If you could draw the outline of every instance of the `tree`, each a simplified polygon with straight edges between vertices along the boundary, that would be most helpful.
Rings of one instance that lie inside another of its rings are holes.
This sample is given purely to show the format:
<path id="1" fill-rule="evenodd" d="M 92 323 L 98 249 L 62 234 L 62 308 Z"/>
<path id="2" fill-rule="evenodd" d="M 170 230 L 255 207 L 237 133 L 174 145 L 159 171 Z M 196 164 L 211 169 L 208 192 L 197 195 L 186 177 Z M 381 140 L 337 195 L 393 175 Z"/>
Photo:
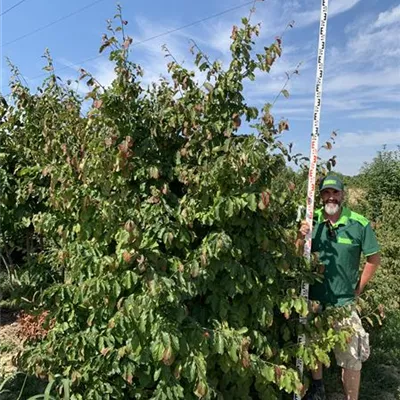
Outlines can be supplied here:
<path id="1" fill-rule="evenodd" d="M 398 200 L 400 191 L 400 149 L 389 151 L 384 148 L 383 150 L 379 152 L 372 162 L 363 166 L 360 176 L 364 186 L 367 189 L 366 198 L 369 210 L 367 211 L 372 219 L 378 219 L 382 214 L 382 204 L 384 199 L 391 200 Z"/>
<path id="2" fill-rule="evenodd" d="M 34 340 L 20 361 L 24 368 L 51 379 L 64 378 L 56 383 L 62 392 L 66 380 L 71 384 L 72 399 L 103 399 L 282 398 L 282 392 L 300 392 L 303 388 L 294 366 L 295 356 L 303 357 L 306 366 L 315 366 L 318 360 L 329 363 L 328 353 L 335 344 L 345 340 L 346 332 L 334 333 L 332 326 L 337 316 L 333 310 L 322 316 L 312 315 L 306 328 L 298 322 L 298 315 L 308 315 L 308 305 L 299 295 L 300 281 L 317 279 L 314 267 L 297 255 L 294 245 L 297 199 L 292 185 L 279 179 L 286 171 L 286 149 L 279 137 L 289 127 L 287 121 L 275 122 L 267 103 L 261 111 L 247 104 L 242 94 L 244 81 L 255 79 L 256 73 L 267 73 L 282 51 L 280 38 L 253 57 L 253 40 L 260 30 L 246 19 L 232 31 L 231 62 L 225 71 L 219 61 L 212 62 L 198 49 L 194 64 L 207 76 L 204 85 L 198 82 L 193 71 L 186 70 L 173 59 L 167 66 L 171 77 L 145 89 L 140 83 L 142 69 L 128 59 L 128 49 L 132 40 L 124 34 L 122 16 L 118 14 L 121 24 L 115 29 L 110 25 L 111 36 L 104 35 L 101 51 L 109 48 L 117 77 L 109 88 L 102 88 L 93 76 L 83 69 L 81 76 L 91 89 L 86 98 L 93 102 L 87 114 L 82 116 L 83 100 L 55 76 L 50 57 L 46 68 L 50 76 L 35 95 L 16 80 L 12 83 L 13 105 L 8 108 L 2 128 L 7 152 L 16 155 L 17 163 L 12 169 L 21 171 L 16 186 L 31 189 L 22 197 L 39 196 L 43 208 L 33 212 L 25 222 L 41 238 L 42 250 L 34 254 L 37 265 L 53 277 L 54 282 L 45 284 L 45 290 L 31 299 L 39 311 L 49 312 L 46 338 Z M 254 123 L 255 134 L 241 135 L 237 133 L 242 118 Z M 297 334 L 308 329 L 310 340 L 306 345 L 296 345 Z"/>
<path id="3" fill-rule="evenodd" d="M 400 203 L 399 197 L 400 189 L 400 149 L 389 151 L 383 148 L 370 164 L 365 164 L 358 179 L 361 183 L 364 194 L 364 201 L 361 201 L 361 207 L 365 213 L 374 223 L 376 234 L 381 247 L 382 264 L 370 288 L 367 292 L 363 303 L 365 316 L 369 319 L 370 324 L 374 324 L 376 319 L 381 326 L 385 314 L 393 314 L 394 310 L 398 312 L 400 302 L 398 281 L 396 277 L 399 265 L 400 249 L 400 236 L 398 226 Z"/>

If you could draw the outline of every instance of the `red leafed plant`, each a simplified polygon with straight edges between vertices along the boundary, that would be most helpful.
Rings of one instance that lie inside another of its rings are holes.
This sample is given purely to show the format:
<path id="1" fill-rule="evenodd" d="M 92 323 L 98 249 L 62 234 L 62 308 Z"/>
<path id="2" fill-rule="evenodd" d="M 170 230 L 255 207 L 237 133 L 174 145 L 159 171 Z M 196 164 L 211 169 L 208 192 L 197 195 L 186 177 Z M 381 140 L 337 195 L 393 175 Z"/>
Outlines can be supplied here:
<path id="1" fill-rule="evenodd" d="M 54 321 L 52 320 L 48 321 L 48 311 L 44 311 L 37 315 L 28 314 L 24 312 L 20 313 L 18 317 L 19 333 L 21 337 L 27 340 L 34 340 L 41 339 L 45 338 L 48 332 L 54 325 Z"/>

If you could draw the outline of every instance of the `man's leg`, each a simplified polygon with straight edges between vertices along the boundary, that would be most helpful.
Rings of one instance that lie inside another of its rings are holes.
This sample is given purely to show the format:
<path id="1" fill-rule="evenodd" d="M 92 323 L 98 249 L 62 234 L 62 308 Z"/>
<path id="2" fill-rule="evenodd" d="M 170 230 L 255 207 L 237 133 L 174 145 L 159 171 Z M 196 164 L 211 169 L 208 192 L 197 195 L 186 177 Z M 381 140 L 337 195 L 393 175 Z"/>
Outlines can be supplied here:
<path id="1" fill-rule="evenodd" d="M 312 371 L 312 379 L 315 380 L 322 380 L 323 376 L 323 368 L 322 363 L 318 362 L 317 366 L 318 365 L 317 369 Z"/>
<path id="2" fill-rule="evenodd" d="M 322 378 L 323 378 L 323 368 L 322 363 L 318 363 L 317 365 L 317 369 L 312 371 L 312 382 L 310 387 L 306 395 L 303 399 L 304 400 L 326 400 L 325 390 Z"/>
<path id="3" fill-rule="evenodd" d="M 359 370 L 353 370 L 346 368 L 342 368 L 342 379 L 345 396 L 345 400 L 358 400 L 360 383 L 361 371 Z"/>
<path id="4" fill-rule="evenodd" d="M 362 339 L 366 334 L 362 325 L 360 318 L 354 309 L 350 318 L 342 322 L 342 327 L 351 326 L 354 330 L 354 334 L 347 346 L 344 350 L 339 347 L 335 348 L 335 354 L 337 363 L 342 369 L 342 379 L 345 396 L 345 400 L 358 400 L 359 394 L 362 363 L 369 356 L 369 347 L 368 343 L 363 343 Z M 366 358 L 363 352 L 367 352 Z"/>

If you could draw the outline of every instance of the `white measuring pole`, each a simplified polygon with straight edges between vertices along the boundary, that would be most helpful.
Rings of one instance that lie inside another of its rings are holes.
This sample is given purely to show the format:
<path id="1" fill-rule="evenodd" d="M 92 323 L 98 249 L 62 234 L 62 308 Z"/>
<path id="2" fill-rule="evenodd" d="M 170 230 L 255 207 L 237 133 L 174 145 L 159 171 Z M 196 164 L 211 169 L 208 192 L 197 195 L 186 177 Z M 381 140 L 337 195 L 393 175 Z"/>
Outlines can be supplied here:
<path id="1" fill-rule="evenodd" d="M 310 227 L 312 227 L 314 208 L 314 201 L 316 186 L 316 170 L 318 154 L 318 145 L 321 107 L 322 88 L 324 69 L 324 63 L 326 43 L 326 35 L 328 15 L 328 0 L 321 0 L 321 8 L 317 66 L 314 109 L 311 144 L 310 161 L 310 165 L 308 181 L 307 203 L 306 212 L 306 220 Z M 310 229 L 309 234 L 305 237 L 304 255 L 309 262 L 311 258 L 311 249 L 312 233 Z M 308 301 L 309 295 L 309 284 L 302 281 L 301 290 L 301 296 Z M 302 359 L 298 357 L 296 364 L 300 377 L 303 378 L 304 364 Z M 306 338 L 304 334 L 298 336 L 298 344 L 305 344 Z M 300 317 L 300 322 L 306 325 L 307 317 Z M 301 396 L 294 394 L 294 400 L 301 400 Z"/>

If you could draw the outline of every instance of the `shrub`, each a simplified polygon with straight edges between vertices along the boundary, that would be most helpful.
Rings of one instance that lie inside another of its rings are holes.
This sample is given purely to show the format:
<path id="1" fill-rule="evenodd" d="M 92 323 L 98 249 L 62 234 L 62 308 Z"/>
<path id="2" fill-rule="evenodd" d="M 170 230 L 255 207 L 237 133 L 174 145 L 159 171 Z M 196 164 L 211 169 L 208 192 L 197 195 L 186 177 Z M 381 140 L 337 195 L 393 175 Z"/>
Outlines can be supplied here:
<path id="1" fill-rule="evenodd" d="M 332 328 L 336 316 L 334 312 L 311 318 L 307 328 L 298 322 L 298 314 L 308 314 L 306 302 L 299 297 L 300 281 L 316 279 L 313 268 L 297 255 L 294 246 L 297 199 L 293 186 L 279 179 L 286 170 L 286 149 L 278 138 L 288 127 L 287 121 L 274 122 L 268 103 L 261 111 L 246 103 L 242 94 L 244 83 L 269 70 L 282 51 L 280 38 L 253 57 L 253 39 L 260 29 L 244 18 L 242 28 L 233 27 L 230 62 L 225 71 L 218 61 L 212 62 L 199 50 L 194 63 L 207 80 L 201 86 L 193 73 L 172 60 L 167 66 L 171 77 L 145 88 L 140 84 L 142 69 L 127 59 L 131 39 L 120 29 L 109 28 L 113 36 L 104 36 L 101 50 L 109 48 L 117 77 L 109 88 L 104 88 L 85 70 L 80 77 L 91 87 L 87 97 L 93 102 L 86 114 L 82 115 L 84 100 L 55 76 L 50 57 L 46 68 L 51 74 L 35 95 L 16 80 L 12 83 L 13 103 L 7 110 L 2 128 L 8 165 L 12 173 L 19 171 L 16 184 L 23 200 L 34 198 L 41 208 L 29 211 L 24 221 L 39 239 L 42 249 L 34 254 L 35 270 L 40 272 L 40 283 L 46 290 L 31 300 L 40 310 L 49 311 L 46 337 L 33 341 L 21 360 L 22 367 L 53 380 L 58 375 L 70 380 L 73 399 L 109 399 L 280 398 L 283 392 L 300 392 L 303 387 L 294 366 L 295 356 L 302 357 L 306 366 L 315 366 L 317 359 L 329 364 L 328 353 L 334 344 L 345 339 L 346 333 L 335 334 Z M 253 123 L 256 134 L 237 134 L 242 119 Z M 297 334 L 307 329 L 311 338 L 307 345 L 296 345 Z M 122 35 L 121 45 L 117 40 L 118 30 Z"/>
<path id="2" fill-rule="evenodd" d="M 367 191 L 366 196 L 366 200 L 367 212 L 371 219 L 375 220 L 382 216 L 382 210 L 383 200 L 398 200 L 400 191 L 400 149 L 389 151 L 384 148 L 383 150 L 378 153 L 371 163 L 366 163 L 361 171 L 360 180 Z"/>

